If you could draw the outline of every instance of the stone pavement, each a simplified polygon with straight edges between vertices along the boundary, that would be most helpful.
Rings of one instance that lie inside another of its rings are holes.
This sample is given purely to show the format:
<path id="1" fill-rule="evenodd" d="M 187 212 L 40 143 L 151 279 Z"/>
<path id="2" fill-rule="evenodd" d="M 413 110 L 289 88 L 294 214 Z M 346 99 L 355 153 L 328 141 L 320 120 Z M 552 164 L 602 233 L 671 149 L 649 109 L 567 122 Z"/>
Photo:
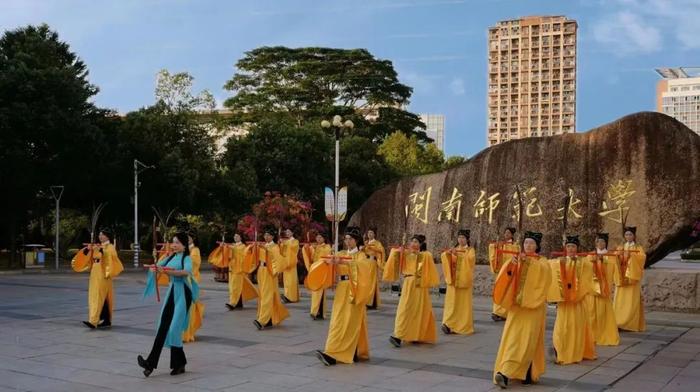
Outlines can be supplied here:
<path id="1" fill-rule="evenodd" d="M 312 321 L 308 315 L 308 298 L 304 297 L 301 303 L 288 305 L 292 315 L 280 328 L 263 331 L 254 329 L 255 305 L 251 303 L 242 311 L 227 312 L 224 306 L 227 298 L 226 285 L 212 282 L 211 272 L 203 272 L 204 301 L 207 306 L 204 323 L 196 342 L 184 346 L 189 363 L 185 375 L 171 377 L 168 372 L 169 350 L 164 350 L 160 368 L 146 380 L 136 364 L 136 355 L 148 353 L 155 334 L 154 325 L 160 307 L 154 300 L 141 301 L 143 274 L 123 274 L 116 283 L 116 309 L 113 329 L 104 331 L 90 331 L 79 323 L 86 318 L 87 274 L 0 275 L 0 391 L 83 391 L 106 390 L 133 391 L 378 391 L 483 391 L 498 390 L 491 382 L 491 374 L 502 326 L 490 321 L 488 298 L 475 297 L 475 334 L 469 337 L 440 335 L 436 345 L 408 345 L 396 350 L 386 341 L 392 330 L 396 298 L 385 293 L 386 304 L 378 311 L 369 311 L 368 322 L 372 358 L 370 362 L 326 368 L 312 354 L 313 350 L 323 348 L 329 321 Z M 700 327 L 700 315 L 680 315 L 672 313 L 650 314 L 652 323 L 644 334 L 623 333 L 620 347 L 599 347 L 597 360 L 569 366 L 549 365 L 539 385 L 525 388 L 529 391 L 574 390 L 695 391 L 700 380 Z M 551 342 L 552 314 L 549 310 L 547 342 Z M 435 306 L 438 324 L 443 309 Z M 434 305 L 440 305 L 443 299 L 434 298 Z M 510 389 L 526 389 L 518 384 Z"/>

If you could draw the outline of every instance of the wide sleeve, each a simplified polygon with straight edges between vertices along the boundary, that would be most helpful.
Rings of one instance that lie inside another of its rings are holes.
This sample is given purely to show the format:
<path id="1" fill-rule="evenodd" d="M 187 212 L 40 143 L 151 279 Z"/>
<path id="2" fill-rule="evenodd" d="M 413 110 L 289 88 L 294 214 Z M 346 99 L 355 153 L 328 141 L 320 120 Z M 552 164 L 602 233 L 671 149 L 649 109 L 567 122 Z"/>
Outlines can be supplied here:
<path id="1" fill-rule="evenodd" d="M 361 305 L 366 305 L 370 301 L 373 287 L 372 270 L 372 266 L 366 257 L 358 255 L 354 261 L 350 263 L 349 267 L 351 283 L 352 287 L 350 301 L 352 304 Z"/>
<path id="2" fill-rule="evenodd" d="M 582 300 L 588 295 L 594 293 L 594 285 L 593 278 L 595 273 L 594 268 L 595 263 L 591 263 L 589 259 L 585 258 L 581 260 L 582 264 L 581 269 L 581 277 L 578 283 L 578 287 L 577 300 Z"/>
<path id="3" fill-rule="evenodd" d="M 431 252 L 423 252 L 423 261 L 421 283 L 421 287 L 435 287 L 439 285 L 439 275 Z"/>
<path id="4" fill-rule="evenodd" d="M 502 267 L 499 272 L 494 283 L 493 293 L 492 297 L 494 303 L 508 309 L 512 306 L 513 300 L 513 288 L 512 281 L 515 276 L 518 264 L 509 259 Z"/>
<path id="5" fill-rule="evenodd" d="M 550 279 L 551 281 L 547 293 L 547 302 L 561 302 L 564 300 L 562 292 L 560 260 L 558 259 L 553 259 L 544 261 L 549 268 Z"/>
<path id="6" fill-rule="evenodd" d="M 394 282 L 399 279 L 399 261 L 401 256 L 401 252 L 397 249 L 392 249 L 389 255 L 386 263 L 384 267 L 382 279 L 383 281 Z"/>
<path id="7" fill-rule="evenodd" d="M 447 285 L 454 285 L 454 279 L 452 275 L 451 266 L 451 259 L 452 255 L 447 250 L 441 254 L 441 262 L 443 273 L 444 278 Z"/>
<path id="8" fill-rule="evenodd" d="M 307 271 L 309 271 L 313 263 L 314 257 L 314 251 L 315 251 L 313 247 L 309 245 L 306 245 L 302 247 L 302 257 Z"/>
<path id="9" fill-rule="evenodd" d="M 226 267 L 223 255 L 224 254 L 223 250 L 224 246 L 225 245 L 221 244 L 213 250 L 209 255 L 207 259 L 209 263 L 219 268 L 221 268 Z"/>
<path id="10" fill-rule="evenodd" d="M 298 263 L 299 245 L 299 240 L 293 240 L 290 244 L 286 254 L 287 260 L 287 270 L 295 269 Z"/>
<path id="11" fill-rule="evenodd" d="M 281 255 L 279 246 L 273 246 L 267 249 L 266 248 L 267 254 L 267 260 L 272 263 L 272 271 L 274 275 L 281 273 L 285 270 L 287 265 L 282 255 Z"/>
<path id="12" fill-rule="evenodd" d="M 378 241 L 376 242 L 378 251 L 377 260 L 377 264 L 380 269 L 384 268 L 384 266 L 386 262 L 386 252 L 381 242 Z"/>
<path id="13" fill-rule="evenodd" d="M 191 257 L 192 256 L 185 256 L 183 262 L 183 270 L 188 272 L 191 276 L 193 272 L 193 261 Z"/>
<path id="14" fill-rule="evenodd" d="M 520 307 L 533 309 L 539 307 L 546 301 L 552 278 L 551 267 L 546 260 L 543 258 L 538 261 L 532 263 L 527 273 L 525 281 L 525 285 L 522 289 L 522 299 L 519 305 Z"/>
<path id="15" fill-rule="evenodd" d="M 646 254 L 644 250 L 641 246 L 636 246 L 634 250 L 637 252 L 630 252 L 630 256 L 626 273 L 626 278 L 635 283 L 642 280 L 644 267 L 646 260 Z"/>
<path id="16" fill-rule="evenodd" d="M 498 269 L 496 268 L 497 256 L 497 251 L 496 244 L 494 243 L 490 243 L 488 249 L 488 257 L 490 269 L 493 274 L 497 273 Z"/>
<path id="17" fill-rule="evenodd" d="M 87 247 L 79 250 L 75 255 L 71 261 L 71 265 L 72 269 L 76 272 L 84 272 L 90 270 L 92 263 L 90 253 Z"/>

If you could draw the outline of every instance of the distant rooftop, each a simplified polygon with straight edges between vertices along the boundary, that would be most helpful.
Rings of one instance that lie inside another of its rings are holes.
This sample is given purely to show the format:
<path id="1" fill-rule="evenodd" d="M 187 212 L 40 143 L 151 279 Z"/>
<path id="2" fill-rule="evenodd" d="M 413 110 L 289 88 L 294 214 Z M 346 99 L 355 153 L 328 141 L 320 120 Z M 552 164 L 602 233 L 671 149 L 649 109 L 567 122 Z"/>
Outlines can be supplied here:
<path id="1" fill-rule="evenodd" d="M 700 67 L 680 67 L 672 68 L 666 67 L 664 68 L 657 68 L 656 71 L 659 75 L 665 79 L 674 79 L 685 78 L 700 77 Z"/>

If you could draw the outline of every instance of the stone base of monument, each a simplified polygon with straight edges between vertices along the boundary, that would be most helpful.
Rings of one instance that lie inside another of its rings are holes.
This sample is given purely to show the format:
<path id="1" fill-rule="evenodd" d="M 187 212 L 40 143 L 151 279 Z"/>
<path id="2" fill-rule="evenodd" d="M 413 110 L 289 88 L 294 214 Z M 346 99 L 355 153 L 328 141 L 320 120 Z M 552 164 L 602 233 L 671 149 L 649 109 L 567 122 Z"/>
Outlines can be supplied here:
<path id="1" fill-rule="evenodd" d="M 700 268 L 693 266 L 686 268 L 654 268 L 646 269 L 642 288 L 646 310 L 652 310 L 695 313 L 700 313 Z M 488 265 L 477 265 L 475 270 L 473 295 L 490 296 L 493 289 L 493 278 Z"/>

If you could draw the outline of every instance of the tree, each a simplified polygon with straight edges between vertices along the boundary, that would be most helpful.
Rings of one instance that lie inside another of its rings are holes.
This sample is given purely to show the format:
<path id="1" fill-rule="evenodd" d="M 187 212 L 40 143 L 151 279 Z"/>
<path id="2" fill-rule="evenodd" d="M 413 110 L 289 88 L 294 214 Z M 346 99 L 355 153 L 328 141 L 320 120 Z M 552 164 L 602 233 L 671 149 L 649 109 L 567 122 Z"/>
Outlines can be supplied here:
<path id="1" fill-rule="evenodd" d="M 272 226 L 280 231 L 290 229 L 305 241 L 310 238 L 310 232 L 326 233 L 326 227 L 312 218 L 312 203 L 297 198 L 289 195 L 283 195 L 278 192 L 265 192 L 263 199 L 251 207 L 252 213 L 246 215 L 238 221 L 237 231 L 249 240 L 253 240 L 257 231 L 258 240 L 262 241 L 262 231 Z"/>
<path id="2" fill-rule="evenodd" d="M 70 49 L 68 44 L 59 40 L 58 34 L 45 25 L 29 26 L 5 32 L 0 40 L 0 182 L 9 192 L 0 192 L 0 221 L 5 223 L 3 236 L 14 252 L 18 230 L 25 221 L 28 208 L 38 191 L 60 182 L 73 190 L 94 182 L 98 173 L 94 165 L 99 159 L 99 154 L 103 151 L 105 137 L 94 123 L 108 114 L 95 108 L 90 100 L 99 90 L 87 80 L 88 72 L 87 67 Z"/>
<path id="3" fill-rule="evenodd" d="M 162 69 L 157 75 L 155 94 L 157 103 L 161 103 L 172 112 L 191 112 L 199 110 L 204 111 L 210 111 L 214 109 L 216 104 L 215 100 L 212 94 L 206 89 L 197 94 L 192 93 L 192 87 L 194 79 L 188 72 L 182 72 L 171 74 L 167 69 Z"/>
<path id="4" fill-rule="evenodd" d="M 407 176 L 430 173 L 442 170 L 444 160 L 443 153 L 432 143 L 426 145 L 420 143 L 415 136 L 408 137 L 404 134 L 400 132 L 395 132 L 385 139 L 383 143 L 379 146 L 378 153 L 383 156 L 390 168 L 396 173 L 402 176 Z"/>
<path id="5" fill-rule="evenodd" d="M 239 71 L 223 86 L 228 90 L 235 92 L 234 96 L 226 100 L 225 105 L 234 112 L 233 121 L 239 124 L 250 123 L 255 124 L 265 119 L 277 118 L 290 120 L 298 126 L 315 125 L 322 119 L 337 114 L 352 119 L 356 126 L 356 134 L 366 137 L 373 141 L 379 142 L 390 133 L 398 130 L 410 135 L 416 135 L 420 140 L 429 141 L 424 131 L 425 126 L 416 115 L 402 109 L 408 102 L 412 92 L 411 88 L 399 82 L 391 61 L 377 59 L 366 50 L 360 49 L 261 47 L 246 53 L 245 57 L 237 62 L 236 67 Z"/>
<path id="6" fill-rule="evenodd" d="M 465 162 L 466 162 L 466 158 L 462 156 L 449 156 L 445 161 L 444 165 L 444 169 L 449 169 L 460 165 Z"/>

